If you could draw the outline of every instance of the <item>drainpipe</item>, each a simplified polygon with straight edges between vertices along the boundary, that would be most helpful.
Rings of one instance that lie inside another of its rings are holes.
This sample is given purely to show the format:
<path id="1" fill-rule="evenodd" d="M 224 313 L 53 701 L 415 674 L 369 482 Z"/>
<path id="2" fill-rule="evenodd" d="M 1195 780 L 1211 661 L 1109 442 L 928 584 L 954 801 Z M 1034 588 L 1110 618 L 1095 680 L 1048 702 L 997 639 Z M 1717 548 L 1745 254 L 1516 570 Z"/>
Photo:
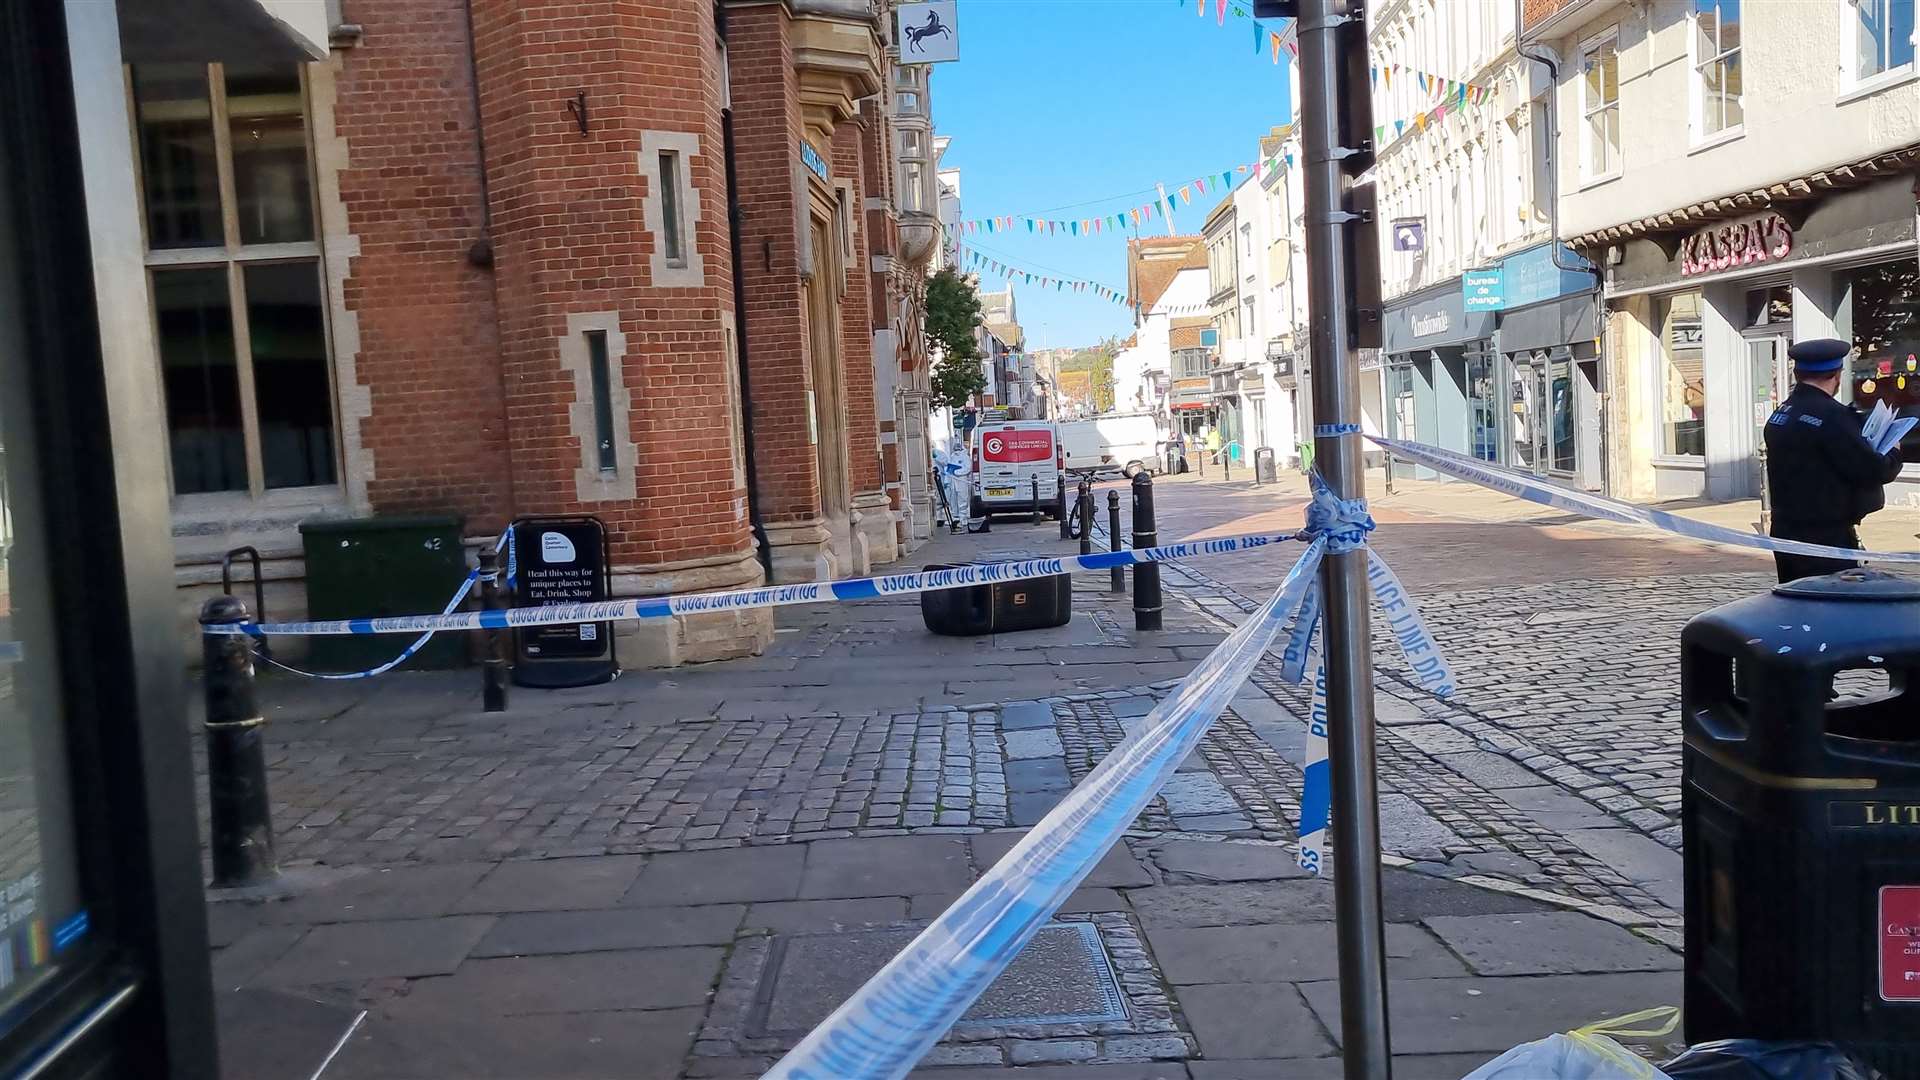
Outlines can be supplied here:
<path id="1" fill-rule="evenodd" d="M 1547 127 L 1544 152 L 1550 239 L 1550 255 L 1553 263 L 1558 269 L 1591 274 L 1596 292 L 1602 287 L 1598 268 L 1566 265 L 1562 260 L 1558 207 L 1558 175 L 1555 157 L 1559 137 L 1558 110 L 1555 98 L 1560 72 L 1560 63 L 1553 49 L 1523 39 L 1523 0 L 1514 0 L 1516 55 L 1541 64 L 1549 70 L 1550 85 L 1546 110 Z"/>
<path id="2" fill-rule="evenodd" d="M 771 552 L 757 495 L 757 472 L 754 417 L 752 400 L 747 310 L 743 269 L 744 261 L 742 245 L 743 213 L 738 196 L 737 160 L 732 109 L 730 105 L 721 112 L 727 192 L 727 207 L 737 356 L 747 508 L 751 530 L 756 543 L 756 555 L 769 581 L 772 577 Z M 715 2 L 716 33 L 722 45 L 726 42 L 726 10 L 723 4 Z"/>

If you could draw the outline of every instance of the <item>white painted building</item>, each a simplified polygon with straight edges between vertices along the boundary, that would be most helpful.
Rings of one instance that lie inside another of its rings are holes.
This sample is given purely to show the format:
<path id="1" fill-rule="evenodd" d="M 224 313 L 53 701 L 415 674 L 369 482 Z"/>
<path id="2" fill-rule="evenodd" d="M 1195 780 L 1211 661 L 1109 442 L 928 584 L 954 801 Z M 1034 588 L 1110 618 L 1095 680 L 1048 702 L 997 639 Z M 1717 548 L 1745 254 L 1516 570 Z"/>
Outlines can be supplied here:
<path id="1" fill-rule="evenodd" d="M 1596 488 L 1600 485 L 1599 363 L 1594 330 L 1593 276 L 1552 241 L 1552 200 L 1545 173 L 1547 69 L 1516 52 L 1516 7 L 1505 0 L 1391 0 L 1368 10 L 1377 159 L 1371 176 L 1378 200 L 1384 309 L 1383 418 L 1387 433 Z M 1403 464 L 1408 475 L 1432 474 Z"/>
<path id="2" fill-rule="evenodd" d="M 1540 43 L 1557 67 L 1554 95 L 1562 235 L 1605 269 L 1608 469 L 1614 490 L 1634 498 L 1746 497 L 1760 489 L 1759 427 L 1790 382 L 1784 347 L 1793 339 L 1834 336 L 1857 347 L 1841 392 L 1859 404 L 1920 405 L 1920 251 L 1916 246 L 1915 182 L 1920 173 L 1920 76 L 1915 61 L 1915 0 L 1528 0 L 1525 38 Z M 1920 494 L 1920 467 L 1909 465 L 1902 480 L 1908 499 Z"/>
<path id="3" fill-rule="evenodd" d="M 1176 322 L 1205 322 L 1208 281 L 1204 248 L 1198 236 L 1144 237 L 1128 242 L 1127 289 L 1136 304 L 1134 339 L 1114 359 L 1115 411 L 1151 411 L 1169 426 L 1172 387 L 1182 378 L 1193 388 L 1203 390 L 1207 382 L 1207 361 L 1195 326 L 1176 326 Z"/>

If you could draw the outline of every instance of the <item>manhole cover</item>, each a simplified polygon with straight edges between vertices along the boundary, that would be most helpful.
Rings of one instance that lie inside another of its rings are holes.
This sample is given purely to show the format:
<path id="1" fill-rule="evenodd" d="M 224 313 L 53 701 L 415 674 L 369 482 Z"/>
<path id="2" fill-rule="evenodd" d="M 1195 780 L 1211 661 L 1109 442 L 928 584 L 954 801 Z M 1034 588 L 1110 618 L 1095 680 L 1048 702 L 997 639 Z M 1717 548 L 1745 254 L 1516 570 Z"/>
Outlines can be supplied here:
<path id="1" fill-rule="evenodd" d="M 1096 927 L 1090 923 L 1063 923 L 1044 926 L 958 1022 L 962 1025 L 995 1026 L 1097 1023 L 1128 1020 L 1127 1009 Z M 815 1027 L 919 933 L 906 928 L 776 938 L 768 976 L 762 983 L 760 999 L 748 1024 L 752 1036 L 801 1035 Z"/>

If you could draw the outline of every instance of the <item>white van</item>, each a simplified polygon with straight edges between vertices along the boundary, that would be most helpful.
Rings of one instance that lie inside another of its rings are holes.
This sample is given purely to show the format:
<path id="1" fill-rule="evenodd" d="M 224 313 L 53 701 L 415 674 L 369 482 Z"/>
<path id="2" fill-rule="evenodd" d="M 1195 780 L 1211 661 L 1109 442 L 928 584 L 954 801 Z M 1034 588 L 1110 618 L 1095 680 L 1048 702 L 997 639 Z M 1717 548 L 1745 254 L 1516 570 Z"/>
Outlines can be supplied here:
<path id="1" fill-rule="evenodd" d="M 1065 422 L 1060 425 L 1060 434 L 1064 447 L 1064 466 L 1067 471 L 1105 472 L 1117 470 L 1130 477 L 1141 471 L 1155 471 L 1163 438 L 1157 417 L 1150 413 L 1123 413 L 1098 416 Z"/>
<path id="2" fill-rule="evenodd" d="M 974 433 L 973 453 L 974 471 L 972 516 L 981 517 L 992 514 L 1031 513 L 1034 509 L 1034 480 L 1038 479 L 1039 509 L 1050 517 L 1058 518 L 1064 460 L 1058 429 L 1052 420 L 1018 420 L 983 423 Z"/>

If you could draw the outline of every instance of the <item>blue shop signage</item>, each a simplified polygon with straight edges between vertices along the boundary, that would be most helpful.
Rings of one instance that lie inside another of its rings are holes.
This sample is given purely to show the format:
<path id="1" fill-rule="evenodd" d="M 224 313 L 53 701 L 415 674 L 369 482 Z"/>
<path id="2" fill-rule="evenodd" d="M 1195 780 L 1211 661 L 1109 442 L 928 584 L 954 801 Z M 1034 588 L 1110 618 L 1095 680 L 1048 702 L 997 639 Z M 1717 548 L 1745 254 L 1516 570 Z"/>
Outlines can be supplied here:
<path id="1" fill-rule="evenodd" d="M 1489 269 L 1468 270 L 1462 276 L 1462 296 L 1465 311 L 1497 311 L 1504 307 L 1503 268 L 1496 267 Z"/>
<path id="2" fill-rule="evenodd" d="M 1566 267 L 1577 267 L 1583 269 L 1566 269 L 1554 262 L 1554 244 L 1544 244 L 1518 253 L 1503 260 L 1499 269 L 1503 299 L 1497 307 L 1504 310 L 1527 306 L 1567 295 L 1588 291 L 1594 287 L 1594 276 L 1585 269 L 1592 265 L 1564 245 L 1559 246 L 1561 263 Z"/>
<path id="3" fill-rule="evenodd" d="M 801 140 L 799 144 L 800 158 L 807 169 L 817 175 L 821 180 L 831 183 L 831 177 L 829 167 L 823 155 L 805 140 Z"/>

